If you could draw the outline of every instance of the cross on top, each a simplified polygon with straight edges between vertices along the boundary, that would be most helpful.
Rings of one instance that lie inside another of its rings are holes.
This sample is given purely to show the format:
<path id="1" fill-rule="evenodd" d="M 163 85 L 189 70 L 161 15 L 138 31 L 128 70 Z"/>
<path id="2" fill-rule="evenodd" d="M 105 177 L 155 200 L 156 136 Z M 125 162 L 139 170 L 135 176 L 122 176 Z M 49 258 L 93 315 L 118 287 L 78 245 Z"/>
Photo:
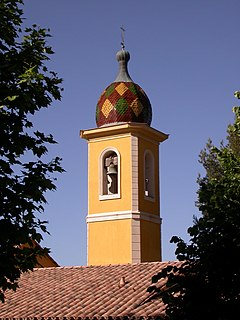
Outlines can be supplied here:
<path id="1" fill-rule="evenodd" d="M 122 38 L 121 45 L 121 46 L 124 51 L 125 45 L 124 40 L 124 36 L 125 28 L 124 30 L 123 26 L 120 27 L 121 31 L 121 40 Z"/>

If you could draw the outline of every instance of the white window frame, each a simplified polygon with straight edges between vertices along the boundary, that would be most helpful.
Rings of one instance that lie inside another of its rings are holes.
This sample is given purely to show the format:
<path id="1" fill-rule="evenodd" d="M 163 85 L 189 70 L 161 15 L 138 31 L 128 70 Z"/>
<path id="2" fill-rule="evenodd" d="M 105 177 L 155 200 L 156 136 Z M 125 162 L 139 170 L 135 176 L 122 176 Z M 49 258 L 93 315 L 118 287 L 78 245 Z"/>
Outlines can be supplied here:
<path id="1" fill-rule="evenodd" d="M 144 153 L 144 182 L 143 180 L 144 186 L 144 199 L 151 201 L 155 201 L 155 159 L 152 151 L 148 149 L 146 149 Z M 146 179 L 148 179 L 150 184 L 149 190 L 147 190 L 151 193 L 147 195 L 146 192 Z M 150 157 L 150 167 L 149 165 L 147 169 L 146 156 Z M 148 173 L 147 171 L 148 169 Z"/>
<path id="2" fill-rule="evenodd" d="M 120 198 L 120 183 L 121 169 L 120 171 L 121 165 L 121 160 L 119 151 L 116 148 L 112 147 L 107 147 L 109 148 L 105 148 L 101 153 L 99 159 L 99 166 L 98 164 L 99 172 L 99 200 L 103 200 L 116 199 Z M 115 194 L 103 194 L 104 190 L 103 191 L 104 167 L 104 160 L 106 156 L 107 153 L 111 153 L 112 152 L 116 153 L 116 154 L 118 158 L 118 167 L 117 188 L 118 192 Z"/>

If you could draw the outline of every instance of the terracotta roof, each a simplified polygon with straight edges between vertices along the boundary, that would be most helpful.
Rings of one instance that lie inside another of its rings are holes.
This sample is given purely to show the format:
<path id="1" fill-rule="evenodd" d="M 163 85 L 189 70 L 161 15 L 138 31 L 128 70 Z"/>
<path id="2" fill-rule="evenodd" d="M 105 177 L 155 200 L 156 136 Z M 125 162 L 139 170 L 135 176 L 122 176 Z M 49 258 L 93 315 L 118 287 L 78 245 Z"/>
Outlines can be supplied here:
<path id="1" fill-rule="evenodd" d="M 78 267 L 63 267 L 37 268 L 32 272 L 23 274 L 19 283 L 19 287 L 16 292 L 7 292 L 5 303 L 0 304 L 0 319 L 23 318 L 47 319 L 59 317 L 57 318 L 88 319 L 94 318 L 97 319 L 121 318 L 125 317 L 138 319 L 141 318 L 159 317 L 164 314 L 164 303 L 160 300 L 149 300 L 150 294 L 146 291 L 151 282 L 151 277 L 168 265 L 174 265 L 180 262 L 151 262 L 145 263 L 118 265 Z"/>

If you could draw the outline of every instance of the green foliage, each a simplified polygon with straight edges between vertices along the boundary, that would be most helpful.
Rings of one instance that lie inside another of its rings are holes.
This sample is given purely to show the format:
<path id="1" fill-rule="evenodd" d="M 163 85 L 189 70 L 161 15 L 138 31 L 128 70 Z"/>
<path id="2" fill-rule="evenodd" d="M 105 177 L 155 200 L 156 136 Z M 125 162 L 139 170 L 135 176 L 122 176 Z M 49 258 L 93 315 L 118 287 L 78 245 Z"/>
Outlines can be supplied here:
<path id="1" fill-rule="evenodd" d="M 200 160 L 206 171 L 206 176 L 198 178 L 199 189 L 197 205 L 201 214 L 199 219 L 195 217 L 193 226 L 189 228 L 190 241 L 187 245 L 181 238 L 174 236 L 170 241 L 176 244 L 176 257 L 182 262 L 180 266 L 168 267 L 152 278 L 152 282 L 156 284 L 147 291 L 155 291 L 167 305 L 165 318 L 173 320 L 197 320 L 203 319 L 220 320 L 235 319 L 240 303 L 240 266 L 238 262 L 240 254 L 240 137 L 240 108 L 234 106 L 235 122 L 228 126 L 226 145 L 222 142 L 219 148 L 215 147 L 210 140 L 206 147 L 200 154 Z M 157 281 L 162 278 L 166 278 L 166 285 L 160 289 L 157 285 Z M 240 98 L 239 92 L 236 96 Z"/>
<path id="2" fill-rule="evenodd" d="M 63 172 L 60 163 L 61 158 L 57 157 L 48 162 L 42 161 L 48 150 L 46 145 L 56 143 L 52 136 L 34 130 L 32 120 L 34 114 L 43 108 L 49 107 L 53 100 L 61 100 L 61 90 L 59 86 L 62 81 L 55 72 L 48 70 L 46 64 L 53 51 L 47 44 L 48 30 L 39 28 L 35 25 L 24 30 L 21 29 L 23 19 L 22 0 L 1 0 L 0 5 L 0 132 L 0 300 L 4 301 L 4 292 L 8 289 L 17 290 L 17 281 L 22 272 L 32 270 L 36 263 L 37 255 L 46 252 L 46 250 L 39 250 L 39 246 L 33 246 L 34 242 L 40 242 L 42 238 L 41 232 L 47 232 L 46 221 L 42 221 L 39 217 L 43 212 L 46 201 L 45 195 L 47 191 L 56 189 L 54 182 L 53 174 L 57 172 Z"/>

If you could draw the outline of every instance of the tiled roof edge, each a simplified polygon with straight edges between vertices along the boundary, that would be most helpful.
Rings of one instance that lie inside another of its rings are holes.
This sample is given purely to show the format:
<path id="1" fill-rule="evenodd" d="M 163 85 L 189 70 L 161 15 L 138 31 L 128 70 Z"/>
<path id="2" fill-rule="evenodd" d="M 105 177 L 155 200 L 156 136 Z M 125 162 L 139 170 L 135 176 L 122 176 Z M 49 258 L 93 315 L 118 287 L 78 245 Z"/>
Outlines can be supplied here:
<path id="1" fill-rule="evenodd" d="M 4 317 L 0 317 L 0 320 L 163 320 L 164 318 L 160 316 L 135 316 L 118 316 L 114 317 L 108 316 L 110 317 L 98 316 L 94 316 L 92 317 Z"/>
<path id="2" fill-rule="evenodd" d="M 48 270 L 53 269 L 77 269 L 84 268 L 82 269 L 93 268 L 103 267 L 118 266 L 122 266 L 131 265 L 131 266 L 135 265 L 154 264 L 158 264 L 160 263 L 164 265 L 165 264 L 171 264 L 180 262 L 177 260 L 173 260 L 175 261 L 164 261 L 146 262 L 131 263 L 123 264 L 117 264 L 99 265 L 94 265 L 80 266 L 82 265 L 76 266 L 65 266 L 51 267 L 47 267 Z M 47 268 L 34 268 L 34 270 L 38 270 L 40 271 L 45 269 Z M 26 319 L 26 320 L 31 319 L 31 320 L 36 318 L 21 318 L 21 320 Z M 19 318 L 15 318 L 13 319 L 19 320 Z M 54 319 L 58 320 L 56 318 L 52 318 L 50 319 Z M 57 318 L 61 320 L 64 318 Z M 0 320 L 2 319 L 1 317 Z M 76 319 L 78 318 L 73 318 Z M 81 319 L 80 317 L 79 319 Z"/>

